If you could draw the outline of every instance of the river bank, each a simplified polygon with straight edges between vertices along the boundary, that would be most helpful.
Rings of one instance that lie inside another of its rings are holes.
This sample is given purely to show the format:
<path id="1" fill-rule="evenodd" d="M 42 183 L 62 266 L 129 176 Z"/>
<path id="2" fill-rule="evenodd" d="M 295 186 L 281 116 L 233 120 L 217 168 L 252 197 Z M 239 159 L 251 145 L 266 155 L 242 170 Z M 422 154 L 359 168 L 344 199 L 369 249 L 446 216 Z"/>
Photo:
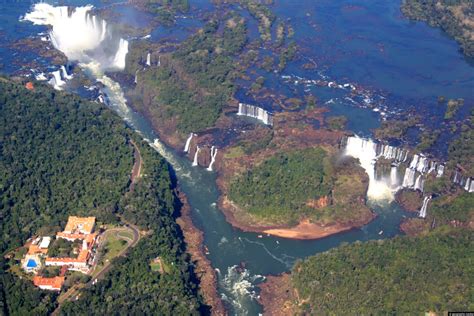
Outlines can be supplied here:
<path id="1" fill-rule="evenodd" d="M 275 276 L 267 276 L 265 282 L 260 284 L 259 287 L 261 289 L 259 302 L 263 305 L 264 310 L 264 314 L 268 315 L 277 316 L 295 315 L 297 311 L 297 298 L 298 296 L 296 290 L 291 285 L 291 277 L 290 273 L 285 273 Z"/>
<path id="2" fill-rule="evenodd" d="M 180 217 L 176 220 L 179 226 L 181 227 L 187 247 L 187 251 L 191 256 L 192 261 L 195 265 L 195 273 L 200 280 L 199 288 L 206 304 L 211 307 L 211 315 L 221 316 L 227 314 L 221 299 L 217 291 L 217 276 L 204 252 L 204 243 L 203 232 L 201 231 L 193 224 L 191 216 L 191 210 L 185 194 L 179 190 L 178 196 L 182 204 Z"/>

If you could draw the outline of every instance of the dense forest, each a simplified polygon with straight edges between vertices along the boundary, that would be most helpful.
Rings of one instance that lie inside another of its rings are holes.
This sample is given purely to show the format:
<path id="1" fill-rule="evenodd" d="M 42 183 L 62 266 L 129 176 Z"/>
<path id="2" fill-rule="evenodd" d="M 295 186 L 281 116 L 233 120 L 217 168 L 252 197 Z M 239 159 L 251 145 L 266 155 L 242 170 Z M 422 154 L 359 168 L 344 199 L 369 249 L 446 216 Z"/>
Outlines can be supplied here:
<path id="1" fill-rule="evenodd" d="M 464 53 L 469 56 L 474 56 L 474 2 L 471 0 L 404 0 L 401 8 L 403 13 L 411 19 L 425 21 L 432 26 L 440 27 L 447 33 L 459 42 Z"/>
<path id="2" fill-rule="evenodd" d="M 169 165 L 148 146 L 140 150 L 145 163 L 145 170 L 146 176 L 135 187 L 134 191 L 124 197 L 120 202 L 119 212 L 129 221 L 151 231 L 151 235 L 141 240 L 137 246 L 132 249 L 126 257 L 116 258 L 113 264 L 114 268 L 107 274 L 105 278 L 83 292 L 79 300 L 66 304 L 62 309 L 62 313 L 66 315 L 99 315 L 122 314 L 126 315 L 147 314 L 172 315 L 186 315 L 199 314 L 200 308 L 200 302 L 196 298 L 197 289 L 188 265 L 190 260 L 186 254 L 179 227 L 174 220 L 175 205 L 179 202 L 171 190 L 173 186 L 169 172 Z M 158 256 L 166 266 L 165 273 L 153 272 L 150 263 Z"/>
<path id="3" fill-rule="evenodd" d="M 246 31 L 246 23 L 240 16 L 233 14 L 225 21 L 212 20 L 205 25 L 202 31 L 195 34 L 179 45 L 174 53 L 161 56 L 161 67 L 152 67 L 145 69 L 138 74 L 138 85 L 134 95 L 136 104 L 146 103 L 151 115 L 158 121 L 176 121 L 176 128 L 183 133 L 202 130 L 213 125 L 221 114 L 223 108 L 228 102 L 234 91 L 233 81 L 236 69 L 234 58 L 242 49 L 247 40 Z M 139 67 L 141 49 L 139 47 L 128 56 L 128 65 L 127 70 L 133 75 Z"/>
<path id="4" fill-rule="evenodd" d="M 332 186 L 329 162 L 326 152 L 320 148 L 309 148 L 288 153 L 282 152 L 269 158 L 236 178 L 231 184 L 229 192 L 230 199 L 251 213 L 268 218 L 275 217 L 297 219 L 305 209 L 309 209 L 305 203 L 310 199 L 317 199 L 328 195 Z"/>
<path id="5" fill-rule="evenodd" d="M 57 306 L 55 294 L 35 288 L 30 281 L 18 277 L 10 268 L 19 263 L 13 259 L 7 260 L 4 256 L 22 244 L 29 237 L 36 234 L 50 234 L 63 227 L 69 214 L 96 216 L 98 221 L 104 223 L 119 223 L 119 214 L 149 232 L 129 254 L 126 258 L 118 259 L 103 280 L 84 290 L 79 301 L 64 306 L 63 314 L 94 314 L 116 312 L 133 313 L 139 310 L 160 314 L 178 314 L 198 312 L 202 307 L 188 256 L 185 252 L 182 235 L 174 219 L 179 203 L 173 191 L 174 187 L 167 162 L 143 142 L 111 111 L 98 104 L 85 101 L 77 96 L 56 91 L 37 82 L 33 91 L 27 90 L 20 84 L 1 78 L 0 83 L 0 177 L 1 266 L 0 273 L 0 313 L 8 315 L 47 315 Z M 130 139 L 134 139 L 141 151 L 147 176 L 143 177 L 136 185 L 134 191 L 127 194 L 133 162 L 133 148 L 130 144 Z M 149 264 L 150 259 L 160 257 L 167 265 L 166 275 L 151 271 Z"/>
<path id="6" fill-rule="evenodd" d="M 418 315 L 429 311 L 434 312 L 461 311 L 474 309 L 472 285 L 474 281 L 474 266 L 472 262 L 474 255 L 474 237 L 471 231 L 460 230 L 456 231 L 436 231 L 425 237 L 398 237 L 389 240 L 350 244 L 339 247 L 297 263 L 292 271 L 292 282 L 298 293 L 297 309 L 302 313 L 310 315 L 329 314 L 333 315 L 354 314 L 366 315 L 375 314 L 403 314 Z"/>
<path id="7" fill-rule="evenodd" d="M 258 219 L 264 219 L 266 224 L 278 224 L 295 225 L 299 220 L 306 219 L 323 224 L 351 224 L 371 220 L 371 211 L 366 207 L 364 198 L 367 189 L 368 178 L 353 158 L 337 159 L 324 149 L 320 147 L 314 147 L 286 152 L 279 152 L 257 164 L 252 168 L 236 176 L 230 181 L 229 198 L 241 208 Z"/>

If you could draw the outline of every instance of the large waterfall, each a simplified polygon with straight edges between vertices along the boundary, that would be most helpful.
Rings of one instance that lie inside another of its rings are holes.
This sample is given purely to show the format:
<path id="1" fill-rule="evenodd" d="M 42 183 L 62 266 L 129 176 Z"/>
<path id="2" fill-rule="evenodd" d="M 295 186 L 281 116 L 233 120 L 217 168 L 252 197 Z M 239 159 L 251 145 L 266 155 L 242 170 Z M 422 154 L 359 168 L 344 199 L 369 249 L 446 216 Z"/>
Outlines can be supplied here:
<path id="1" fill-rule="evenodd" d="M 264 124 L 269 125 L 273 125 L 273 118 L 272 114 L 265 110 L 259 107 L 247 104 L 241 103 L 239 103 L 239 106 L 237 115 L 249 116 L 250 117 L 255 118 L 263 122 Z"/>
<path id="2" fill-rule="evenodd" d="M 62 52 L 67 56 L 69 60 L 74 60 L 85 64 L 94 63 L 103 70 L 123 69 L 125 66 L 125 58 L 128 51 L 128 41 L 114 35 L 112 31 L 105 21 L 91 14 L 92 6 L 77 7 L 71 10 L 65 6 L 58 6 L 56 7 L 46 3 L 38 3 L 33 6 L 33 10 L 25 15 L 24 20 L 29 21 L 37 25 L 46 25 L 50 26 L 49 37 L 54 47 Z"/>
<path id="3" fill-rule="evenodd" d="M 345 154 L 353 157 L 359 159 L 361 165 L 365 170 L 369 177 L 369 185 L 367 195 L 368 198 L 374 200 L 384 200 L 391 201 L 394 197 L 394 193 L 391 188 L 390 179 L 386 180 L 385 179 L 377 180 L 375 176 L 375 165 L 377 157 L 377 144 L 370 140 L 363 139 L 359 137 L 355 136 L 347 138 L 347 143 L 345 151 Z"/>

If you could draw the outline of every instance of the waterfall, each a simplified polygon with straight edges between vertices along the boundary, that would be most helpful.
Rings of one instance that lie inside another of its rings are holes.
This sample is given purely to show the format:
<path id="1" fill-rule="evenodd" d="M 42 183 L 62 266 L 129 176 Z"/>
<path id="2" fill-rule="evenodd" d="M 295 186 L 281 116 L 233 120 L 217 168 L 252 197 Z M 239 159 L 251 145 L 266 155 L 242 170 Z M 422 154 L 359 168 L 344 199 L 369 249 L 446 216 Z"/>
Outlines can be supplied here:
<path id="1" fill-rule="evenodd" d="M 464 188 L 467 192 L 468 191 L 470 190 L 471 182 L 471 178 L 467 178 Z"/>
<path id="2" fill-rule="evenodd" d="M 415 183 L 415 178 L 416 172 L 414 169 L 408 168 L 407 168 L 405 172 L 404 178 L 403 181 L 402 186 L 406 188 L 410 188 L 414 187 Z"/>
<path id="3" fill-rule="evenodd" d="M 201 150 L 199 146 L 198 145 L 194 156 L 194 157 L 193 161 L 192 166 L 197 166 L 198 164 L 198 155 L 200 151 Z"/>
<path id="4" fill-rule="evenodd" d="M 62 71 L 58 70 L 51 73 L 54 76 L 49 80 L 49 84 L 50 84 L 57 90 L 62 90 L 62 87 L 65 83 L 66 82 L 62 80 L 61 76 L 61 72 Z"/>
<path id="5" fill-rule="evenodd" d="M 184 153 L 185 152 L 187 153 L 189 150 L 190 144 L 193 137 L 193 133 L 190 133 L 190 134 L 187 140 L 186 141 L 184 149 Z"/>
<path id="6" fill-rule="evenodd" d="M 422 218 L 426 218 L 427 213 L 427 209 L 429 201 L 431 200 L 431 196 L 426 196 L 423 201 L 423 202 L 422 206 L 419 212 L 419 217 Z"/>
<path id="7" fill-rule="evenodd" d="M 414 187 L 415 190 L 419 190 L 419 191 L 423 192 L 424 180 L 422 175 L 420 174 L 416 179 Z"/>
<path id="8" fill-rule="evenodd" d="M 398 187 L 398 169 L 396 165 L 392 165 L 391 168 L 390 177 L 391 187 L 394 188 Z"/>
<path id="9" fill-rule="evenodd" d="M 159 68 L 161 65 L 161 56 L 158 56 L 158 60 L 157 65 Z"/>
<path id="10" fill-rule="evenodd" d="M 457 171 L 456 170 L 452 182 L 460 186 L 465 190 L 468 192 L 474 192 L 474 181 L 469 177 L 465 177 Z"/>
<path id="11" fill-rule="evenodd" d="M 124 69 L 126 64 L 126 56 L 128 52 L 128 48 L 129 42 L 121 38 L 119 42 L 119 47 L 115 55 L 114 61 L 113 65 L 117 68 L 120 69 Z"/>
<path id="12" fill-rule="evenodd" d="M 46 3 L 38 3 L 33 6 L 32 11 L 26 14 L 22 20 L 29 21 L 36 25 L 46 25 L 51 26 L 49 33 L 50 40 L 54 47 L 62 52 L 67 56 L 69 60 L 75 60 L 85 64 L 93 63 L 97 65 L 103 70 L 123 69 L 125 66 L 125 58 L 128 52 L 128 41 L 114 35 L 107 25 L 106 21 L 95 16 L 91 13 L 93 6 L 89 5 L 81 7 L 77 7 L 70 11 L 67 6 L 58 6 L 56 7 Z"/>
<path id="13" fill-rule="evenodd" d="M 68 74 L 68 73 L 65 66 L 63 64 L 60 69 L 61 69 L 61 71 L 63 78 L 69 80 L 73 78 L 73 76 Z"/>
<path id="14" fill-rule="evenodd" d="M 135 73 L 134 83 L 137 84 L 138 82 L 138 75 L 139 69 L 137 69 Z"/>
<path id="15" fill-rule="evenodd" d="M 388 181 L 383 180 L 377 180 L 375 177 L 375 163 L 377 156 L 377 144 L 370 140 L 366 140 L 356 136 L 348 138 L 345 153 L 347 155 L 358 159 L 361 166 L 365 170 L 369 177 L 369 186 L 367 194 L 368 198 L 374 200 L 387 200 L 391 201 L 394 197 Z"/>
<path id="16" fill-rule="evenodd" d="M 418 163 L 419 159 L 419 157 L 416 153 L 413 157 L 413 158 L 409 166 L 410 169 L 412 169 L 416 170 L 417 168 Z"/>
<path id="17" fill-rule="evenodd" d="M 272 114 L 265 110 L 259 107 L 247 104 L 241 103 L 239 103 L 239 106 L 237 115 L 247 116 L 258 119 L 267 125 L 273 125 L 273 118 Z"/>
<path id="18" fill-rule="evenodd" d="M 148 52 L 146 60 L 146 64 L 147 66 L 151 66 L 151 54 L 149 53 Z"/>
<path id="19" fill-rule="evenodd" d="M 442 176 L 444 174 L 444 170 L 445 166 L 442 164 L 440 164 L 437 169 L 437 173 L 436 177 L 438 178 Z"/>
<path id="20" fill-rule="evenodd" d="M 217 155 L 217 151 L 218 151 L 216 147 L 212 145 L 210 154 L 211 158 L 211 161 L 207 169 L 208 171 L 212 171 L 213 170 L 212 167 L 215 162 L 216 157 Z"/>

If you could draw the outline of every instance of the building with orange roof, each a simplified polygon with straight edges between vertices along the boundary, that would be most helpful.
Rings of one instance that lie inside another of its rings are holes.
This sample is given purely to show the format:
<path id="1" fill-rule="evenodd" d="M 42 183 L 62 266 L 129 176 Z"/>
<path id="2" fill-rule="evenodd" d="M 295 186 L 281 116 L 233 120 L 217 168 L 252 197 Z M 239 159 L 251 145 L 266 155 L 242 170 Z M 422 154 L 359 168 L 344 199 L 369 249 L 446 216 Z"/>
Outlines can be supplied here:
<path id="1" fill-rule="evenodd" d="M 28 249 L 27 255 L 28 254 L 32 255 L 35 254 L 42 254 L 46 255 L 48 251 L 48 249 L 46 248 L 41 248 L 37 245 L 31 244 Z"/>
<path id="2" fill-rule="evenodd" d="M 95 217 L 83 217 L 69 216 L 68 221 L 64 230 L 63 233 L 70 234 L 88 234 L 92 233 L 93 230 L 95 225 Z"/>
<path id="3" fill-rule="evenodd" d="M 81 248 L 77 257 L 75 258 L 61 258 L 49 257 L 45 259 L 45 265 L 50 266 L 68 266 L 70 270 L 85 271 L 89 268 L 88 261 L 91 256 L 91 252 L 95 242 L 96 236 L 97 238 L 97 233 L 92 233 L 94 234 L 82 235 L 79 238 L 83 240 Z"/>
<path id="4" fill-rule="evenodd" d="M 44 290 L 60 291 L 65 280 L 65 276 L 58 276 L 50 278 L 38 276 L 34 276 L 33 281 L 34 285 Z"/>

